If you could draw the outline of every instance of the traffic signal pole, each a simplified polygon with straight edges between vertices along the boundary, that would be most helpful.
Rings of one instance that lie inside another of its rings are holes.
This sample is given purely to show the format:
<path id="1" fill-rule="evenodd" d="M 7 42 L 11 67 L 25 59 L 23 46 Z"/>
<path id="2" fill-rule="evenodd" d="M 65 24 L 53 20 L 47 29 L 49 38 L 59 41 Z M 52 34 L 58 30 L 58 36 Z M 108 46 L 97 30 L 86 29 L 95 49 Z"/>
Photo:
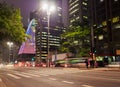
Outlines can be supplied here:
<path id="1" fill-rule="evenodd" d="M 93 3 L 95 3 L 91 1 L 91 48 L 92 56 L 91 54 L 92 58 L 93 63 L 94 62 L 93 66 L 94 64 L 93 68 L 94 67 L 96 62 L 95 51 L 94 53 L 95 49 L 94 36 L 93 21 L 94 17 L 93 16 L 93 7 L 94 9 Z"/>

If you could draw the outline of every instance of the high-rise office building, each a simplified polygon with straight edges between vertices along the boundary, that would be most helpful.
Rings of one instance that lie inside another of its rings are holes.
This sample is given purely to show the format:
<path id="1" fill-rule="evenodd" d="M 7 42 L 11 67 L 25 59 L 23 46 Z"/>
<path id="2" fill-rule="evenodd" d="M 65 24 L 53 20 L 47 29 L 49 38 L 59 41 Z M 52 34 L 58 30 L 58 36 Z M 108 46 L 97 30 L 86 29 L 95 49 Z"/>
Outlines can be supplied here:
<path id="1" fill-rule="evenodd" d="M 74 26 L 75 22 L 78 26 L 79 23 L 81 27 L 86 27 L 90 25 L 89 22 L 90 24 L 89 19 L 90 16 L 89 11 L 89 5 L 88 1 L 90 0 L 69 0 L 68 3 L 68 13 L 69 17 L 68 15 L 69 19 L 68 17 L 69 23 L 69 27 Z M 85 49 L 88 49 L 85 51 L 90 50 L 90 35 L 88 35 L 86 36 L 81 39 L 77 40 L 77 45 L 79 45 L 80 49 L 79 47 L 79 52 L 82 52 L 84 48 Z M 75 51 L 72 52 L 77 53 Z M 88 54 L 86 55 L 89 55 L 89 51 Z"/>
<path id="2" fill-rule="evenodd" d="M 36 43 L 36 57 L 38 61 L 46 61 L 46 59 L 48 55 L 48 45 L 49 47 L 49 52 L 50 54 L 54 54 L 54 52 L 58 50 L 58 48 L 60 45 L 61 38 L 60 36 L 64 29 L 63 27 L 62 14 L 62 0 L 52 0 L 48 2 L 48 4 L 53 3 L 54 3 L 56 7 L 55 11 L 51 13 L 49 19 L 50 19 L 49 24 L 49 33 L 48 30 L 48 21 L 47 12 L 44 10 L 37 11 L 31 12 L 31 16 L 30 14 L 31 18 L 30 16 L 31 19 L 34 18 L 38 21 L 38 23 L 36 27 L 36 35 L 35 33 L 36 37 L 35 39 Z M 48 40 L 48 33 L 49 35 L 49 43 Z M 52 1 L 54 2 L 51 2 Z"/>
<path id="3" fill-rule="evenodd" d="M 68 5 L 69 14 L 68 12 L 69 16 L 69 23 L 70 27 L 71 25 L 74 21 L 80 21 L 82 23 L 83 22 L 87 24 L 88 24 L 89 20 L 87 19 L 89 19 L 89 15 L 88 2 L 90 0 L 69 0 Z"/>
<path id="4" fill-rule="evenodd" d="M 94 33 L 92 39 L 93 45 L 94 43 L 92 51 L 96 51 L 97 56 L 98 55 L 102 55 L 107 56 L 116 55 L 116 51 L 119 51 L 120 47 L 120 40 L 119 42 L 120 36 L 119 38 L 120 30 L 120 1 L 118 0 L 69 0 L 68 2 L 68 6 L 69 14 L 68 12 L 69 18 L 69 27 L 75 21 L 79 21 L 84 23 L 91 27 L 92 27 L 93 33 Z"/>
<path id="5" fill-rule="evenodd" d="M 91 8 L 93 22 L 93 26 L 92 24 L 94 31 L 94 36 L 95 40 L 94 38 L 95 48 L 96 50 L 98 55 L 108 56 L 112 56 L 116 55 L 116 51 L 120 49 L 120 40 L 119 42 L 120 36 L 119 38 L 120 30 L 120 11 L 119 13 L 120 9 L 120 1 L 118 0 L 91 0 L 91 6 L 92 10 Z"/>

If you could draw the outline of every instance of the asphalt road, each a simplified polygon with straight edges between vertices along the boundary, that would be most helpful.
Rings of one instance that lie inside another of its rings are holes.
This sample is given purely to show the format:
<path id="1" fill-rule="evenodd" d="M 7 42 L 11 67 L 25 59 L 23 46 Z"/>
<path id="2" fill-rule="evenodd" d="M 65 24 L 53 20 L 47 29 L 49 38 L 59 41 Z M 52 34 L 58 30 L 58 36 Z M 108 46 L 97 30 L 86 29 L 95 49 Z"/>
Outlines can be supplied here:
<path id="1" fill-rule="evenodd" d="M 0 87 L 120 87 L 120 71 L 113 71 L 95 70 L 88 70 L 72 69 L 56 68 L 58 69 L 50 68 L 16 68 L 14 69 L 1 69 L 0 72 Z"/>

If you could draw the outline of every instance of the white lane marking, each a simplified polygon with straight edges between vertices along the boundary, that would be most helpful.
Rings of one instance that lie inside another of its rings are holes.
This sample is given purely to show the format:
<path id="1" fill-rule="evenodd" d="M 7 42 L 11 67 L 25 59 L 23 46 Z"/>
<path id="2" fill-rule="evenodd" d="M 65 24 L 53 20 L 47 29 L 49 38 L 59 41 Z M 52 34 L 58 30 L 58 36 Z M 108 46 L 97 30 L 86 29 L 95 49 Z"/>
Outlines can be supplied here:
<path id="1" fill-rule="evenodd" d="M 110 80 L 115 81 L 116 81 L 120 82 L 120 80 L 119 79 L 115 79 L 102 77 L 91 77 L 88 75 L 84 76 L 78 76 L 80 77 L 84 77 L 97 79 L 107 80 L 112 81 Z"/>
<path id="2" fill-rule="evenodd" d="M 74 82 L 64 81 L 61 82 L 72 84 L 74 84 Z"/>
<path id="3" fill-rule="evenodd" d="M 85 85 L 81 85 L 84 87 L 93 87 L 95 86 Z"/>
<path id="4" fill-rule="evenodd" d="M 0 82 L 2 82 L 2 79 L 0 77 Z"/>
<path id="5" fill-rule="evenodd" d="M 23 77 L 32 78 L 32 77 L 22 74 L 18 73 L 15 73 L 15 74 Z"/>
<path id="6" fill-rule="evenodd" d="M 38 75 L 27 73 L 22 72 L 22 74 L 33 76 L 37 77 L 41 77 Z"/>
<path id="7" fill-rule="evenodd" d="M 58 79 L 52 78 L 48 78 L 51 80 L 56 80 Z"/>
<path id="8" fill-rule="evenodd" d="M 38 74 L 44 76 L 48 76 L 50 75 L 42 74 Z"/>
<path id="9" fill-rule="evenodd" d="M 7 74 L 7 75 L 12 77 L 16 79 L 19 79 L 22 78 L 15 75 L 11 74 Z"/>
<path id="10" fill-rule="evenodd" d="M 35 72 L 36 71 L 32 72 L 28 72 L 28 73 L 33 74 L 34 73 L 34 75 L 40 75 L 45 76 L 49 76 L 49 75 L 39 72 Z"/>

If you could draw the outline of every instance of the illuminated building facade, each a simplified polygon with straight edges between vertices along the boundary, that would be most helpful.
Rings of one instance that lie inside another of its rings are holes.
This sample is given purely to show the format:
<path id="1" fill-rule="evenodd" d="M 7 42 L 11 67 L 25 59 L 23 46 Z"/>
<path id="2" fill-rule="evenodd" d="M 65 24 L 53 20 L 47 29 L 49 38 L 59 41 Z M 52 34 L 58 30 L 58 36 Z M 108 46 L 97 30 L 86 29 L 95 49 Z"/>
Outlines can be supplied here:
<path id="1" fill-rule="evenodd" d="M 78 26 L 78 24 L 82 25 L 83 24 L 82 28 L 83 27 L 86 27 L 90 25 L 89 22 L 90 24 L 89 20 L 90 16 L 89 11 L 89 2 L 88 1 L 90 0 L 68 0 L 68 13 L 69 17 L 68 15 L 69 19 L 68 17 L 69 24 L 69 28 L 70 27 L 76 23 Z M 79 48 L 81 52 L 83 50 L 81 48 L 85 49 L 89 49 L 90 51 L 90 35 L 86 35 L 88 36 L 82 37 L 85 39 L 81 39 L 77 41 L 77 46 L 78 44 L 80 48 Z M 77 52 L 72 51 L 75 53 Z M 89 56 L 89 51 L 88 54 Z"/>
<path id="2" fill-rule="evenodd" d="M 96 53 L 97 55 L 108 56 L 112 56 L 117 55 L 116 52 L 116 51 L 120 49 L 120 35 L 119 37 L 120 33 L 120 1 L 118 0 L 92 0 L 91 5 L 93 6 L 91 6 L 93 10 L 92 12 L 91 10 L 93 17 L 93 22 L 94 36 L 94 40 Z"/>
<path id="3" fill-rule="evenodd" d="M 69 23 L 71 27 L 71 24 L 75 21 L 80 21 L 82 23 L 83 22 L 87 24 L 88 24 L 89 20 L 87 19 L 89 19 L 89 15 L 88 2 L 90 0 L 69 0 L 68 4 L 69 14 Z"/>
<path id="4" fill-rule="evenodd" d="M 120 1 L 118 0 L 70 0 L 68 1 L 69 19 L 69 27 L 75 21 L 79 20 L 82 24 L 82 22 L 88 25 L 93 28 L 94 36 L 94 50 L 96 55 L 107 56 L 109 56 L 116 55 L 116 51 L 119 51 L 120 49 L 120 17 Z M 120 53 L 119 54 L 120 56 Z"/>
<path id="5" fill-rule="evenodd" d="M 35 18 L 38 22 L 37 26 L 36 27 L 35 41 L 36 45 L 36 57 L 38 61 L 45 61 L 48 55 L 47 51 L 48 49 L 47 50 L 48 42 L 47 38 L 48 36 L 48 24 L 47 13 L 46 11 L 42 11 L 38 12 L 39 11 L 33 11 L 35 12 L 31 12 L 30 17 L 30 19 Z M 57 51 L 59 46 L 60 46 L 61 37 L 60 36 L 61 34 L 64 30 L 62 20 L 62 0 L 54 0 L 55 5 L 57 6 L 55 11 L 51 13 L 50 18 L 49 36 L 49 50 L 52 55 L 55 51 Z"/>

